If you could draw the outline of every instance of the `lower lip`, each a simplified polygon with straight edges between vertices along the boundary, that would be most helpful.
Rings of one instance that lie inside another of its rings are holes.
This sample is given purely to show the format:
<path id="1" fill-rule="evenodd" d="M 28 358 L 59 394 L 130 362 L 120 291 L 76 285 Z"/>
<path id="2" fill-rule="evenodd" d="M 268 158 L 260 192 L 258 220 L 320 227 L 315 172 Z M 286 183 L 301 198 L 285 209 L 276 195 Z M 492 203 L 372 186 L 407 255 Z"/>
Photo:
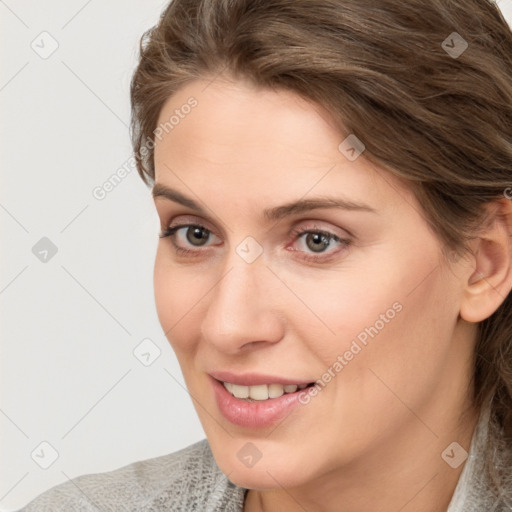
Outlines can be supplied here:
<path id="1" fill-rule="evenodd" d="M 227 420 L 236 425 L 248 428 L 262 428 L 271 426 L 279 421 L 287 415 L 301 403 L 298 401 L 300 389 L 293 393 L 285 393 L 280 397 L 263 401 L 258 401 L 250 402 L 243 399 L 238 399 L 228 392 L 222 383 L 213 378 L 211 378 L 214 391 L 218 406 L 222 414 Z"/>

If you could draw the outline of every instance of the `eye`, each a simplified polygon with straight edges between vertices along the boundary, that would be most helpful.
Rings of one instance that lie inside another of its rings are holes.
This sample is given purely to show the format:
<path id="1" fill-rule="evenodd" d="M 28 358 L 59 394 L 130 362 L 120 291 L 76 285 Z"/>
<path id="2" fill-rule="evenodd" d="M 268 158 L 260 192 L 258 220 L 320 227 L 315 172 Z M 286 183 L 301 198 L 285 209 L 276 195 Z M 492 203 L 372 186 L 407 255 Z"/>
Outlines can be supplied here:
<path id="1" fill-rule="evenodd" d="M 160 238 L 170 237 L 177 252 L 182 253 L 193 253 L 198 252 L 192 249 L 188 249 L 186 245 L 199 248 L 205 246 L 211 236 L 215 236 L 212 232 L 203 226 L 196 224 L 181 224 L 163 230 L 159 235 Z"/>
<path id="2" fill-rule="evenodd" d="M 300 249 L 293 249 L 293 250 L 307 253 L 302 257 L 305 259 L 315 261 L 325 257 L 326 253 L 330 258 L 330 256 L 339 252 L 339 250 L 335 250 L 336 246 L 343 248 L 350 246 L 350 240 L 338 236 L 328 231 L 310 228 L 299 228 L 293 230 L 293 234 L 298 240 L 297 244 Z M 319 256 L 312 256 L 307 254 L 310 253 L 316 254 Z M 334 250 L 327 250 L 330 248 L 334 248 Z"/>
<path id="3" fill-rule="evenodd" d="M 306 248 L 310 249 L 314 252 L 324 252 L 325 249 L 329 248 L 334 237 L 331 235 L 321 232 L 303 232 L 300 237 Z"/>

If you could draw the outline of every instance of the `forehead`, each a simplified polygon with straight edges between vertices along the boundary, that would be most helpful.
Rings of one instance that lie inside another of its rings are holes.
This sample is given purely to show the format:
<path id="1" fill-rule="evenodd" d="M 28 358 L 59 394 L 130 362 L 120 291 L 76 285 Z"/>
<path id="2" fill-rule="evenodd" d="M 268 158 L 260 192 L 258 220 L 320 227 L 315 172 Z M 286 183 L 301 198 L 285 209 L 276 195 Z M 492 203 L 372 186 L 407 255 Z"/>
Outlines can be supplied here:
<path id="1" fill-rule="evenodd" d="M 167 100 L 160 113 L 157 125 L 162 126 L 182 110 L 192 97 L 198 104 L 166 133 L 162 133 L 162 140 L 156 152 L 173 145 L 178 149 L 194 145 L 197 151 L 203 149 L 206 144 L 211 152 L 218 145 L 217 153 L 220 157 L 222 152 L 220 146 L 236 146 L 237 150 L 236 156 L 241 156 L 252 148 L 266 147 L 276 151 L 278 146 L 287 151 L 299 150 L 301 157 L 323 160 L 327 159 L 317 152 L 319 139 L 323 139 L 325 144 L 329 143 L 325 138 L 329 130 L 336 143 L 340 136 L 327 128 L 326 120 L 329 116 L 320 106 L 304 100 L 291 91 L 280 90 L 276 91 L 256 87 L 250 83 L 218 78 L 210 82 L 203 80 L 189 83 Z M 194 136 L 193 140 L 187 139 L 192 131 Z M 226 157 L 233 153 L 225 150 Z"/>
<path id="2" fill-rule="evenodd" d="M 338 149 L 343 139 L 329 115 L 322 107 L 306 100 L 291 91 L 258 88 L 246 82 L 236 82 L 218 78 L 212 81 L 204 80 L 190 82 L 167 100 L 160 113 L 158 124 L 162 129 L 155 148 L 155 173 L 157 182 L 168 184 L 185 192 L 184 183 L 194 184 L 194 191 L 203 194 L 226 193 L 227 188 L 246 198 L 258 193 L 258 199 L 279 197 L 284 201 L 310 194 L 343 192 L 344 197 L 373 202 L 372 206 L 377 209 L 389 205 L 392 195 L 409 194 L 393 176 L 369 162 L 363 154 L 352 162 Z M 193 108 L 184 107 L 189 104 L 196 104 Z"/>

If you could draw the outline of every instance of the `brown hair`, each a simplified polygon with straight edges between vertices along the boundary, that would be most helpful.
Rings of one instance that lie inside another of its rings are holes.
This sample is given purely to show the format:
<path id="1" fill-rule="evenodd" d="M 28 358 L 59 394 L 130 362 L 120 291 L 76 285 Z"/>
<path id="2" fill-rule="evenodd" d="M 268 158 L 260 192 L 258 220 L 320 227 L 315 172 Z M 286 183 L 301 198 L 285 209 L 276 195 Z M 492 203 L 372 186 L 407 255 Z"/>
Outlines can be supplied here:
<path id="1" fill-rule="evenodd" d="M 158 24 L 143 34 L 140 46 L 140 60 L 131 82 L 132 121 L 131 134 L 138 172 L 146 184 L 154 180 L 154 134 L 160 112 L 167 99 L 188 81 L 214 76 L 224 71 L 233 77 L 247 79 L 262 87 L 288 89 L 327 108 L 339 127 L 341 139 L 353 132 L 366 146 L 365 157 L 407 182 L 423 206 L 426 219 L 448 249 L 462 255 L 482 218 L 484 204 L 503 197 L 512 180 L 512 33 L 498 7 L 489 0 L 356 0 L 173 0 L 162 13 Z M 494 455 L 512 449 L 512 294 L 508 295 L 495 313 L 480 324 L 474 366 L 474 402 L 480 409 L 489 399 L 492 408 L 487 450 L 490 481 L 503 501 L 511 507 L 510 458 L 499 465 Z"/>

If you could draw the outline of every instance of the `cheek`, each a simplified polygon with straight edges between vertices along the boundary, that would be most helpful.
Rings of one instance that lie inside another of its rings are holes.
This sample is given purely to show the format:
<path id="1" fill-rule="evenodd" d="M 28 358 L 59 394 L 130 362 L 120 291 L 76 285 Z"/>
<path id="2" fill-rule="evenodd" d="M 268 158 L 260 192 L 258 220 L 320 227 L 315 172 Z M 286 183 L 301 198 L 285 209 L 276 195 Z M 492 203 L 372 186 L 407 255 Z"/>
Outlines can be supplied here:
<path id="1" fill-rule="evenodd" d="M 432 398 L 432 394 L 447 377 L 447 366 L 457 315 L 457 302 L 449 275 L 443 273 L 439 267 L 428 276 L 434 266 L 404 267 L 403 274 L 373 282 L 374 286 L 363 289 L 353 289 L 351 294 L 343 294 L 344 299 L 353 299 L 341 304 L 341 312 L 346 316 L 337 323 L 340 334 L 338 348 L 330 354 L 331 361 L 335 361 L 337 356 L 347 351 L 351 358 L 339 374 L 336 385 L 337 404 L 336 414 L 342 415 L 345 409 L 353 411 L 352 424 L 354 430 L 360 429 L 368 414 L 378 418 L 384 428 L 395 428 L 397 424 L 407 413 L 404 403 L 414 410 L 420 410 Z M 357 351 L 356 355 L 350 355 L 352 350 Z M 358 348 L 354 350 L 354 342 Z"/>
<path id="2" fill-rule="evenodd" d="M 367 261 L 358 262 L 357 267 L 347 264 L 329 273 L 317 273 L 306 276 L 288 276 L 288 281 L 296 296 L 300 298 L 307 308 L 295 301 L 294 308 L 288 307 L 289 318 L 294 326 L 302 330 L 302 338 L 327 367 L 339 356 L 353 348 L 352 354 L 358 350 L 357 359 L 364 359 L 365 353 L 352 344 L 355 340 L 362 349 L 370 346 L 371 342 L 384 337 L 394 324 L 400 323 L 406 300 L 404 291 L 411 287 L 411 273 L 398 274 L 395 268 L 386 269 L 382 262 L 382 258 L 374 258 L 378 263 Z"/>
<path id="3" fill-rule="evenodd" d="M 411 381 L 427 383 L 436 378 L 443 368 L 457 318 L 457 299 L 453 292 L 455 288 L 449 274 L 437 265 L 437 253 L 432 243 L 432 251 L 405 250 L 387 257 L 376 258 L 361 265 L 365 272 L 357 271 L 347 265 L 336 274 L 317 276 L 313 282 L 308 279 L 295 280 L 291 286 L 299 297 L 303 297 L 310 310 L 301 315 L 300 325 L 303 340 L 307 340 L 310 350 L 326 369 L 330 368 L 338 375 L 342 376 L 340 386 L 354 386 L 354 396 L 366 395 L 366 400 L 376 395 L 375 386 L 385 389 L 371 370 L 380 371 L 392 389 L 410 388 Z"/>
<path id="4" fill-rule="evenodd" d="M 184 348 L 190 346 L 189 340 L 194 334 L 193 327 L 199 325 L 194 316 L 200 308 L 196 307 L 201 298 L 206 294 L 210 286 L 202 273 L 196 269 L 180 267 L 169 262 L 169 258 L 165 256 L 165 251 L 159 247 L 156 257 L 153 276 L 154 280 L 154 294 L 157 313 L 161 326 L 173 348 L 178 352 Z"/>

